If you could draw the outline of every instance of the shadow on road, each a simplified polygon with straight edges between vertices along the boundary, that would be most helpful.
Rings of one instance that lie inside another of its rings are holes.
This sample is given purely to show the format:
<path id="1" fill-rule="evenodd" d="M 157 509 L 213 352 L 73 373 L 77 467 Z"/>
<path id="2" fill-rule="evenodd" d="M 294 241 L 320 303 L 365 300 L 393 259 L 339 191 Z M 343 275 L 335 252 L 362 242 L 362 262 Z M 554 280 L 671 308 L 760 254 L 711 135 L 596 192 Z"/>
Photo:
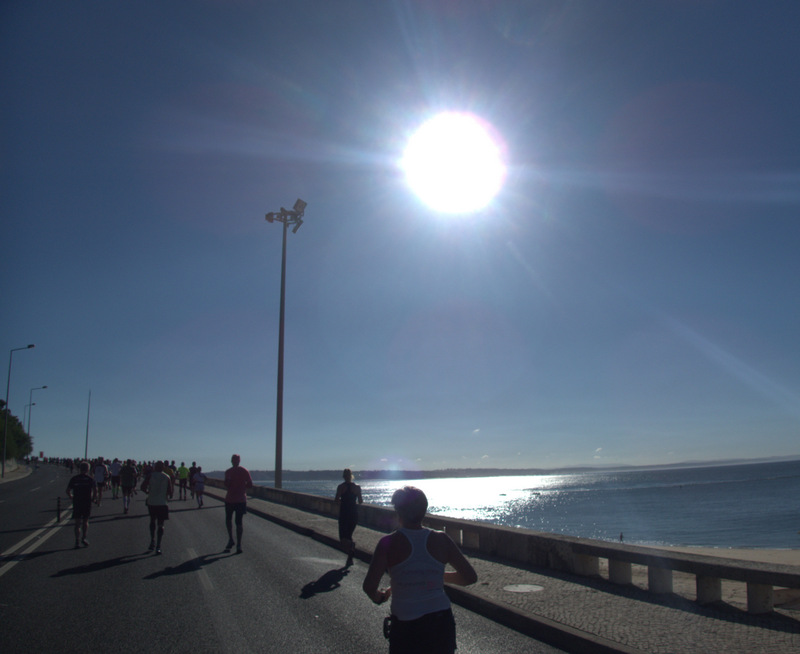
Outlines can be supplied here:
<path id="1" fill-rule="evenodd" d="M 340 581 L 350 572 L 348 567 L 341 568 L 328 571 L 315 581 L 309 583 L 304 586 L 301 591 L 300 598 L 305 599 L 309 599 L 318 593 L 331 591 L 340 587 Z"/>
<path id="2" fill-rule="evenodd" d="M 211 554 L 199 556 L 186 561 L 180 565 L 167 567 L 162 570 L 147 575 L 142 579 L 150 580 L 169 575 L 175 575 L 195 572 L 205 566 L 225 558 L 237 555 L 230 553 L 224 553 L 222 554 Z"/>
<path id="3" fill-rule="evenodd" d="M 128 555 L 102 561 L 97 561 L 87 564 L 61 570 L 50 576 L 55 577 L 61 577 L 69 575 L 91 573 L 118 566 L 123 565 L 137 561 L 150 555 L 148 552 L 144 554 Z"/>

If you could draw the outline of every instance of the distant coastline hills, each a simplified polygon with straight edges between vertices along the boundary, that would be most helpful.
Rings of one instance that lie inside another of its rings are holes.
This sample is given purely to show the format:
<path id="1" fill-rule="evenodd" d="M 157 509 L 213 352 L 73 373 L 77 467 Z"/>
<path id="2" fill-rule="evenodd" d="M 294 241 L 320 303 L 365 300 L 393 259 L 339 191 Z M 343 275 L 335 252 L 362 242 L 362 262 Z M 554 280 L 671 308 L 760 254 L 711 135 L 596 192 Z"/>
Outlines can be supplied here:
<path id="1" fill-rule="evenodd" d="M 552 469 L 530 468 L 519 469 L 497 468 L 459 468 L 432 470 L 354 470 L 356 480 L 398 480 L 444 478 L 477 478 L 482 477 L 552 475 L 600 472 L 643 470 L 657 470 L 696 467 L 708 467 L 732 465 L 742 465 L 800 460 L 800 455 L 762 458 L 758 459 L 741 459 L 687 462 L 668 464 L 646 465 L 582 466 Z M 309 470 L 305 471 L 283 470 L 282 477 L 284 481 L 341 480 L 342 469 L 334 470 Z M 274 470 L 250 470 L 253 480 L 257 482 L 274 480 Z M 211 471 L 208 476 L 222 479 L 225 471 Z"/>

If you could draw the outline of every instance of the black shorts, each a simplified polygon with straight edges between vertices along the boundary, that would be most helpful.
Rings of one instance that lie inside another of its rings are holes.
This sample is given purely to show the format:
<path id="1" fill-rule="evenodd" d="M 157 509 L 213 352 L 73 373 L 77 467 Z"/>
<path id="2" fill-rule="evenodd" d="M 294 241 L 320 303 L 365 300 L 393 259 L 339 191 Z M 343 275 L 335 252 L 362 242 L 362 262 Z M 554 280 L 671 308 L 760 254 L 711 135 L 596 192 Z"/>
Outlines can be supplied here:
<path id="1" fill-rule="evenodd" d="M 169 510 L 167 505 L 148 505 L 148 509 L 150 517 L 159 521 L 164 521 L 169 519 Z"/>
<path id="2" fill-rule="evenodd" d="M 456 649 L 456 634 L 454 617 L 451 608 L 425 615 L 417 619 L 408 621 L 401 621 L 392 616 L 389 639 L 390 649 L 390 654 L 417 654 L 422 651 L 431 654 L 453 654 Z"/>
<path id="3" fill-rule="evenodd" d="M 237 518 L 237 521 L 240 521 L 243 515 L 245 515 L 247 511 L 246 506 L 246 502 L 236 503 L 227 503 L 226 501 L 225 506 L 226 520 L 230 520 L 233 514 L 235 514 Z"/>
<path id="4" fill-rule="evenodd" d="M 185 488 L 187 487 L 188 479 L 184 478 L 180 478 L 182 479 L 179 479 L 179 484 L 181 488 Z"/>
<path id="5" fill-rule="evenodd" d="M 114 486 L 119 486 L 120 484 L 120 477 L 118 476 L 112 476 L 111 479 L 111 485 Z"/>
<path id="6" fill-rule="evenodd" d="M 91 500 L 87 501 L 79 502 L 73 502 L 73 519 L 80 519 L 84 518 L 88 519 L 90 517 L 91 509 Z"/>

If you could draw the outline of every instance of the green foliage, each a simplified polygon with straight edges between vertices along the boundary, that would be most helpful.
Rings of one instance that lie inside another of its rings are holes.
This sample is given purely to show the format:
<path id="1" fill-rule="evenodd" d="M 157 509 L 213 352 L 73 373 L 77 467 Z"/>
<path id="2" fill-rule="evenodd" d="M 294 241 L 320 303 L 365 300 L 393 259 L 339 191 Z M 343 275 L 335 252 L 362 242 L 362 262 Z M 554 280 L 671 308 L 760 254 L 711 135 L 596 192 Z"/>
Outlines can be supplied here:
<path id="1" fill-rule="evenodd" d="M 22 458 L 30 455 L 33 450 L 33 446 L 31 437 L 25 430 L 20 420 L 8 411 L 6 442 L 6 458 L 10 460 Z M 0 419 L 5 425 L 6 415 L 5 402 L 0 399 Z"/>

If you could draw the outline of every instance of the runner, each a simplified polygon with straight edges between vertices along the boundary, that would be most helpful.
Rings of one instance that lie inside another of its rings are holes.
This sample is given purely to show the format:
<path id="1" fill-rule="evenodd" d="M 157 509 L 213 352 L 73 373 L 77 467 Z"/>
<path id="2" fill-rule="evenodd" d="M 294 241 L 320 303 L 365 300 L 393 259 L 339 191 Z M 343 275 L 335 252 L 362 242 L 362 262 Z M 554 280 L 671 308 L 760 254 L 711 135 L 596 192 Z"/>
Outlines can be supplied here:
<path id="1" fill-rule="evenodd" d="M 232 532 L 232 516 L 236 514 L 237 554 L 242 552 L 243 517 L 246 512 L 246 490 L 253 487 L 251 476 L 248 470 L 240 466 L 240 457 L 237 453 L 231 457 L 232 467 L 225 471 L 224 483 L 227 490 L 225 501 L 225 514 L 226 526 L 229 538 L 225 551 L 229 552 L 234 544 Z"/>
<path id="2" fill-rule="evenodd" d="M 122 491 L 124 514 L 128 513 L 132 496 L 135 491 L 138 476 L 136 468 L 130 458 L 120 470 L 120 480 Z"/>
<path id="3" fill-rule="evenodd" d="M 202 467 L 198 466 L 192 480 L 192 487 L 194 490 L 194 494 L 197 500 L 197 505 L 199 509 L 204 505 L 203 501 L 204 487 L 207 476 L 202 472 Z"/>
<path id="4" fill-rule="evenodd" d="M 79 548 L 82 543 L 86 548 L 90 545 L 86 538 L 92 502 L 96 499 L 97 489 L 96 483 L 89 474 L 90 467 L 88 462 L 81 462 L 79 469 L 80 473 L 71 478 L 66 489 L 67 496 L 71 498 L 73 503 L 73 517 L 75 521 L 74 529 L 75 535 L 75 549 Z"/>
<path id="5" fill-rule="evenodd" d="M 194 477 L 197 471 L 198 471 L 196 463 L 194 460 L 189 468 L 189 488 L 192 500 L 195 498 L 194 481 Z"/>
<path id="6" fill-rule="evenodd" d="M 150 518 L 149 526 L 151 538 L 148 550 L 153 551 L 159 556 L 162 552 L 161 547 L 164 531 L 164 522 L 169 519 L 168 499 L 173 496 L 173 485 L 169 476 L 164 471 L 164 463 L 156 460 L 153 472 L 142 484 L 142 490 L 148 494 L 147 502 Z"/>
<path id="7" fill-rule="evenodd" d="M 95 482 L 97 486 L 96 501 L 97 506 L 101 505 L 103 491 L 109 475 L 108 467 L 105 465 L 103 457 L 101 456 L 96 461 L 93 474 Z"/>
<path id="8" fill-rule="evenodd" d="M 184 462 L 181 463 L 176 472 L 177 477 L 179 484 L 179 499 L 186 501 L 187 497 L 189 476 L 190 470 L 186 467 Z"/>
<path id="9" fill-rule="evenodd" d="M 112 499 L 118 499 L 120 488 L 120 471 L 122 467 L 122 464 L 118 458 L 115 458 L 110 466 L 110 474 L 112 493 Z"/>

